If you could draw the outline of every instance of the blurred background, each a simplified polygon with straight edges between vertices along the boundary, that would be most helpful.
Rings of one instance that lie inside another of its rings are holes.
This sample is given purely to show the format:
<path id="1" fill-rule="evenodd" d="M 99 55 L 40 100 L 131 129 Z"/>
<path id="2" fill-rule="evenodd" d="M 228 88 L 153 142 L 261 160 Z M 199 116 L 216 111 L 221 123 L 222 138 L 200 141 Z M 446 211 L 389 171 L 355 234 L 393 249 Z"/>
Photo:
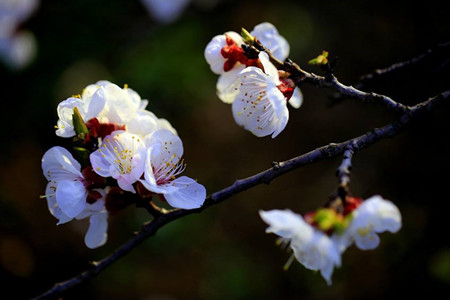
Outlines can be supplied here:
<path id="1" fill-rule="evenodd" d="M 237 126 L 233 119 L 230 106 L 220 102 L 215 94 L 216 75 L 211 72 L 203 56 L 204 48 L 214 35 L 244 27 L 249 30 L 262 21 L 272 22 L 291 45 L 291 58 L 307 70 L 320 74 L 321 70 L 306 63 L 325 49 L 339 60 L 334 74 L 345 84 L 355 84 L 361 75 L 420 55 L 428 49 L 450 40 L 449 11 L 441 7 L 441 1 L 306 1 L 199 0 L 179 1 L 177 8 L 161 7 L 171 1 L 144 3 L 137 0 L 99 0 L 65 1 L 47 0 L 39 3 L 17 23 L 13 32 L 2 37 L 1 43 L 10 45 L 13 37 L 26 30 L 35 39 L 27 44 L 30 56 L 17 64 L 4 54 L 0 66 L 2 143 L 0 157 L 0 277 L 3 299 L 28 299 L 44 292 L 56 282 L 65 280 L 87 269 L 89 261 L 102 259 L 129 239 L 150 216 L 143 210 L 130 207 L 109 219 L 109 237 L 106 245 L 96 250 L 86 248 L 83 241 L 87 223 L 79 220 L 56 227 L 57 220 L 48 212 L 45 199 L 40 199 L 47 182 L 42 174 L 40 163 L 45 150 L 55 145 L 67 146 L 67 141 L 54 135 L 57 103 L 79 92 L 87 85 L 106 78 L 120 86 L 127 84 L 149 102 L 148 109 L 172 122 L 185 144 L 186 175 L 196 178 L 212 193 L 240 179 L 269 168 L 272 161 L 286 160 L 331 142 L 340 142 L 392 122 L 396 115 L 380 106 L 360 103 L 352 99 L 334 100 L 331 91 L 303 85 L 304 105 L 298 110 L 290 110 L 290 120 L 286 128 L 276 139 L 255 137 Z M 423 116 L 393 139 L 383 140 L 354 157 L 351 188 L 353 194 L 366 198 L 378 194 L 393 201 L 403 213 L 403 227 L 398 234 L 382 233 L 380 246 L 374 251 L 360 251 L 353 246 L 343 254 L 343 266 L 334 272 L 332 287 L 327 286 L 320 274 L 311 272 L 295 261 L 287 272 L 281 269 L 290 255 L 275 245 L 276 237 L 265 233 L 266 224 L 258 216 L 258 209 L 290 209 L 303 214 L 324 204 L 336 187 L 335 169 L 342 159 L 338 158 L 303 167 L 275 180 L 268 186 L 260 186 L 236 196 L 197 215 L 189 216 L 164 227 L 154 236 L 90 281 L 61 295 L 63 299 L 132 299 L 147 300 L 196 299 L 383 299 L 426 296 L 450 291 L 449 183 L 450 151 L 448 128 L 450 105 Z M 441 53 L 438 58 L 372 82 L 364 90 L 384 93 L 410 106 L 449 88 L 449 53 Z"/>

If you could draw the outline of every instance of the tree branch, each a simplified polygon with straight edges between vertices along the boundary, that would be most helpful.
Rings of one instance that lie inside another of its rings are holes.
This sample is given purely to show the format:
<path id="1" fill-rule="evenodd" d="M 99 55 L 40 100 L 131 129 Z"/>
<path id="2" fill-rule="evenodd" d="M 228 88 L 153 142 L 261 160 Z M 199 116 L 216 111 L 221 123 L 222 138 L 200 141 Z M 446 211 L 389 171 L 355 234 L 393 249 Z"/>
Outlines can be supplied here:
<path id="1" fill-rule="evenodd" d="M 450 97 L 450 90 L 444 92 L 437 96 L 419 104 L 411 107 L 396 121 L 381 128 L 374 129 L 362 135 L 340 143 L 323 146 L 302 155 L 283 162 L 273 163 L 271 168 L 252 176 L 236 181 L 232 185 L 212 194 L 206 199 L 204 204 L 201 208 L 190 210 L 176 209 L 158 214 L 156 214 L 155 219 L 149 223 L 143 225 L 142 230 L 134 237 L 119 248 L 112 254 L 100 261 L 92 263 L 92 268 L 64 282 L 57 283 L 48 291 L 33 299 L 46 299 L 57 296 L 61 293 L 94 277 L 114 262 L 125 255 L 148 238 L 152 236 L 161 228 L 165 225 L 173 221 L 188 215 L 201 212 L 211 206 L 219 203 L 239 193 L 261 184 L 268 184 L 274 179 L 293 170 L 312 163 L 326 159 L 333 158 L 346 152 L 348 157 L 344 158 L 342 171 L 337 170 L 343 174 L 341 180 L 348 183 L 349 179 L 344 178 L 348 168 L 351 157 L 350 151 L 356 152 L 373 144 L 382 139 L 394 136 L 404 128 L 404 126 L 414 118 L 423 113 L 434 109 Z"/>
<path id="2" fill-rule="evenodd" d="M 360 77 L 360 82 L 354 86 L 361 88 L 365 85 L 364 84 L 368 82 L 384 76 L 391 73 L 407 69 L 416 65 L 420 64 L 434 56 L 440 55 L 441 54 L 445 54 L 448 58 L 448 52 L 450 48 L 450 42 L 437 45 L 434 49 L 429 49 L 424 53 L 416 57 L 406 61 L 396 63 L 386 68 L 382 69 L 377 69 L 373 72 Z"/>
<path id="3" fill-rule="evenodd" d="M 345 85 L 338 81 L 334 75 L 330 74 L 326 76 L 321 76 L 305 71 L 296 63 L 289 59 L 285 62 L 283 62 L 272 55 L 270 51 L 263 45 L 256 40 L 253 46 L 245 47 L 244 48 L 247 54 L 251 56 L 256 56 L 261 50 L 268 54 L 271 61 L 277 69 L 286 71 L 291 74 L 290 78 L 299 86 L 303 83 L 308 83 L 318 87 L 330 88 L 338 92 L 340 95 L 352 98 L 368 103 L 375 103 L 383 105 L 392 111 L 403 113 L 407 112 L 410 108 L 407 106 L 395 101 L 391 98 L 387 96 L 371 92 L 370 93 L 364 92 L 354 87 Z"/>

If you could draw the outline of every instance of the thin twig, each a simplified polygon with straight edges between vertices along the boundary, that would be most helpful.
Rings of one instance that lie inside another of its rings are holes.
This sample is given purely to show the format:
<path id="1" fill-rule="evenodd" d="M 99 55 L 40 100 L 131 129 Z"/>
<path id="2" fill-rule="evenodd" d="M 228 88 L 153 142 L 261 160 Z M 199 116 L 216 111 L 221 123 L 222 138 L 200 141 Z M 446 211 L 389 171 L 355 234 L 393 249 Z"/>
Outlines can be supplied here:
<path id="1" fill-rule="evenodd" d="M 144 225 L 139 233 L 109 256 L 98 262 L 94 262 L 92 269 L 86 271 L 64 282 L 57 283 L 49 290 L 34 299 L 47 299 L 51 297 L 55 297 L 61 293 L 97 275 L 102 271 L 120 258 L 124 256 L 135 247 L 154 234 L 163 226 L 173 221 L 191 214 L 198 213 L 213 205 L 217 204 L 239 193 L 261 184 L 268 184 L 274 179 L 293 170 L 318 161 L 335 157 L 341 155 L 351 147 L 352 151 L 359 151 L 364 148 L 368 147 L 382 139 L 394 136 L 403 129 L 406 124 L 419 115 L 427 111 L 433 110 L 438 105 L 450 98 L 450 90 L 412 107 L 396 121 L 381 128 L 377 128 L 355 138 L 336 144 L 331 144 L 323 146 L 302 155 L 283 162 L 276 163 L 269 169 L 247 178 L 235 181 L 232 185 L 210 195 L 205 201 L 204 205 L 200 208 L 192 210 L 175 209 L 157 216 L 153 221 Z"/>
<path id="2" fill-rule="evenodd" d="M 406 61 L 396 63 L 386 68 L 382 69 L 377 69 L 373 72 L 360 77 L 360 83 L 356 84 L 357 88 L 363 87 L 365 83 L 386 75 L 391 73 L 407 69 L 411 67 L 419 64 L 433 56 L 438 55 L 442 53 L 448 53 L 450 49 L 450 42 L 437 45 L 434 49 L 429 49 L 424 53 L 416 57 Z"/>

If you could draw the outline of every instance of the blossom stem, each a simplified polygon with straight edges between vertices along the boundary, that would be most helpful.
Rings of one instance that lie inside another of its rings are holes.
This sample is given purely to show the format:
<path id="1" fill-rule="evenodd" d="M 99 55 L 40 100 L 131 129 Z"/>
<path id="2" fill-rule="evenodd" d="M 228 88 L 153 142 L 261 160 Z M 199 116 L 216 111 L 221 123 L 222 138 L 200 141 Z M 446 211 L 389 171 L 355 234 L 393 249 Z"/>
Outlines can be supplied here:
<path id="1" fill-rule="evenodd" d="M 344 205 L 347 196 L 349 192 L 349 187 L 351 174 L 352 164 L 352 160 L 354 152 L 352 145 L 349 145 L 344 152 L 343 159 L 337 170 L 336 175 L 338 178 L 339 183 L 337 191 L 337 195 L 341 200 Z"/>

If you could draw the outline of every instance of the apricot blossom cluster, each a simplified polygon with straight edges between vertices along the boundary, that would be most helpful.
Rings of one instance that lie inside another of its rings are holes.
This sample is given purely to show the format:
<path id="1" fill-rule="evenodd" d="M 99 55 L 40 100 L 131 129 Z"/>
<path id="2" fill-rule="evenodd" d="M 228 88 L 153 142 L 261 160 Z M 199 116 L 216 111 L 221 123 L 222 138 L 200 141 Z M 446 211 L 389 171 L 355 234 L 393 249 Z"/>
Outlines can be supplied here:
<path id="1" fill-rule="evenodd" d="M 332 208 L 323 208 L 307 214 L 303 217 L 288 210 L 282 210 L 260 211 L 260 216 L 270 226 L 266 229 L 266 233 L 274 233 L 281 237 L 281 241 L 289 245 L 293 252 L 293 256 L 309 270 L 319 271 L 328 284 L 331 284 L 331 276 L 335 267 L 341 266 L 341 254 L 354 243 L 360 250 L 369 250 L 374 249 L 379 245 L 380 240 L 377 234 L 386 231 L 393 233 L 397 232 L 401 227 L 401 215 L 397 207 L 390 201 L 384 199 L 377 195 L 365 200 L 355 197 L 347 197 L 343 210 L 339 212 Z"/>
<path id="2" fill-rule="evenodd" d="M 70 97 L 59 104 L 57 109 L 58 117 L 56 134 L 61 137 L 72 138 L 77 145 L 74 149 L 74 154 L 78 154 L 80 160 L 75 159 L 70 150 L 57 146 L 53 147 L 44 154 L 41 165 L 48 182 L 45 195 L 50 213 L 58 219 L 58 225 L 77 219 L 89 218 L 90 226 L 85 237 L 85 244 L 90 248 L 95 248 L 105 244 L 107 237 L 107 219 L 109 214 L 117 212 L 138 199 L 149 201 L 155 195 L 169 203 L 173 208 L 192 209 L 200 207 L 206 198 L 206 189 L 194 179 L 184 176 L 179 176 L 185 169 L 183 154 L 183 144 L 176 131 L 167 120 L 159 118 L 145 108 L 148 102 L 127 86 L 123 88 L 107 81 L 101 81 L 86 87 L 80 95 Z"/>
<path id="3" fill-rule="evenodd" d="M 221 35 L 217 35 L 208 44 L 204 52 L 205 58 L 213 72 L 220 75 L 216 86 L 217 90 L 217 95 L 224 103 L 231 104 L 233 116 L 237 124 L 259 137 L 271 135 L 273 139 L 283 131 L 289 120 L 288 102 L 295 108 L 299 108 L 304 100 L 300 90 L 284 71 L 280 71 L 272 64 L 267 53 L 262 52 L 255 58 L 249 56 L 244 49 L 245 41 L 238 33 L 230 31 Z M 259 41 L 270 51 L 273 56 L 282 61 L 289 56 L 289 45 L 285 38 L 281 36 L 272 24 L 266 22 L 258 25 L 250 32 L 250 39 Z"/>

